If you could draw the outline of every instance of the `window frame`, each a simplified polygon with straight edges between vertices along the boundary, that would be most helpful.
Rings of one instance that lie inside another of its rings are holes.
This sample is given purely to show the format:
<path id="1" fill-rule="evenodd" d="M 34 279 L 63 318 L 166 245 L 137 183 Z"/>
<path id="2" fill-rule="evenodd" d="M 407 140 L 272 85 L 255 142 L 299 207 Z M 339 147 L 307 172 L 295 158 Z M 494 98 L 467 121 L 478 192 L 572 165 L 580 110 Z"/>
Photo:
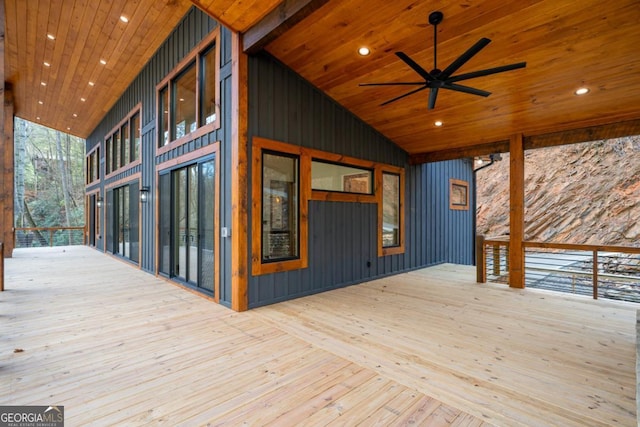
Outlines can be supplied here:
<path id="1" fill-rule="evenodd" d="M 102 177 L 100 165 L 101 160 L 100 155 L 101 151 L 100 146 L 102 144 L 97 144 L 85 155 L 85 186 L 95 185 L 100 182 Z M 95 172 L 95 178 L 94 175 L 94 170 Z"/>
<path id="2" fill-rule="evenodd" d="M 186 56 L 178 64 L 156 87 L 156 141 L 155 145 L 156 155 L 164 153 L 220 128 L 221 126 L 220 107 L 220 28 L 219 25 L 207 36 Z M 190 132 L 186 128 L 183 136 L 173 139 L 173 120 L 175 104 L 174 89 L 174 83 L 191 65 L 195 66 L 196 74 L 196 96 L 195 107 L 196 129 Z M 215 51 L 215 66 L 214 87 L 216 88 L 214 100 L 215 108 L 215 120 L 209 123 L 201 124 L 202 95 L 203 85 L 202 81 L 203 57 L 209 53 L 212 46 Z M 168 112 L 166 117 L 169 136 L 165 145 L 164 140 L 164 121 L 165 115 L 160 95 L 165 89 L 168 96 L 167 104 Z"/>
<path id="3" fill-rule="evenodd" d="M 136 180 L 138 183 L 138 188 L 142 188 L 142 175 L 139 171 L 129 176 L 118 180 L 105 185 L 104 192 L 104 204 L 102 209 L 104 213 L 104 223 L 102 227 L 105 239 L 103 248 L 104 252 L 118 259 L 124 260 L 135 265 L 140 269 L 142 265 L 141 257 L 142 255 L 142 246 L 141 242 L 142 232 L 142 209 L 138 208 L 138 250 L 137 261 L 132 260 L 131 257 L 125 257 L 109 250 L 108 232 L 109 226 L 113 227 L 113 216 L 115 213 L 113 207 L 108 205 L 107 200 L 107 194 L 110 190 L 113 195 L 115 190 L 121 187 L 132 185 Z M 139 205 L 139 194 L 130 195 L 130 197 L 134 197 Z M 111 229 L 111 233 L 112 239 L 116 240 L 115 230 Z M 112 240 L 111 245 L 114 245 Z"/>
<path id="4" fill-rule="evenodd" d="M 377 187 L 381 190 L 376 193 L 378 200 L 378 257 L 384 256 L 400 254 L 405 252 L 405 188 L 405 172 L 404 168 L 394 167 L 395 166 L 383 165 L 377 171 L 376 179 Z M 383 195 L 383 180 L 384 174 L 395 175 L 399 177 L 399 241 L 399 245 L 385 247 L 383 244 L 383 224 L 384 226 L 383 215 L 384 204 Z"/>
<path id="5" fill-rule="evenodd" d="M 142 116 L 142 108 L 140 102 L 115 126 L 110 130 L 104 138 L 105 152 L 105 178 L 111 177 L 136 166 L 142 162 L 142 153 L 141 146 L 138 152 L 138 158 L 132 160 L 133 148 L 135 141 L 134 137 L 136 130 L 133 125 L 133 119 L 136 115 L 141 118 Z M 127 126 L 129 134 L 128 139 L 129 143 L 128 156 L 129 160 L 123 158 L 125 150 L 123 146 L 124 142 L 122 131 Z M 138 130 L 140 133 L 140 142 L 142 139 L 142 124 L 140 120 L 140 126 Z M 117 134 L 120 144 L 114 143 Z M 120 158 L 120 165 L 115 161 Z"/>
<path id="6" fill-rule="evenodd" d="M 449 181 L 449 206 L 450 210 L 454 210 L 469 211 L 469 197 L 470 199 L 469 190 L 469 182 L 467 181 L 456 179 L 451 178 Z M 458 203 L 454 200 L 454 187 L 463 187 L 465 190 L 465 200 L 464 204 Z"/>
<path id="7" fill-rule="evenodd" d="M 307 148 L 259 137 L 252 137 L 251 197 L 252 202 L 251 224 L 252 228 L 251 245 L 251 271 L 254 276 L 308 268 L 308 206 L 310 200 L 361 203 L 374 203 L 378 205 L 377 252 L 379 257 L 405 253 L 405 168 L 376 162 L 358 159 L 333 153 Z M 263 198 L 262 175 L 262 156 L 264 151 L 276 154 L 281 153 L 299 157 L 299 258 L 293 260 L 271 261 L 264 262 L 262 258 L 262 202 Z M 318 190 L 311 190 L 311 167 L 313 159 L 321 161 L 373 171 L 373 194 L 365 194 Z M 382 187 L 383 173 L 395 174 L 400 177 L 399 211 L 399 246 L 382 247 Z"/>

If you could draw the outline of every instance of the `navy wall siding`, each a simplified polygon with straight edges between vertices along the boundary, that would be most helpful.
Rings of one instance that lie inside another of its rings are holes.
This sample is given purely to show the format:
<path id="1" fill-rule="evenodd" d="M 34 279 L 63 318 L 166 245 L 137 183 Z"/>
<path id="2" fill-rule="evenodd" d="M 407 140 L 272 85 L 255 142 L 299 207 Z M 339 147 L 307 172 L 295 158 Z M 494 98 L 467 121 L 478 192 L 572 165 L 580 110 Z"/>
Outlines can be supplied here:
<path id="1" fill-rule="evenodd" d="M 449 179 L 456 179 L 468 182 L 470 193 L 473 194 L 473 166 L 471 160 L 467 159 L 450 161 L 426 164 L 422 166 L 425 172 L 426 186 L 426 192 L 429 198 L 426 202 L 429 206 L 425 220 L 426 235 L 430 243 L 428 247 L 429 257 L 439 263 L 445 262 L 468 265 L 474 264 L 473 254 L 474 246 L 474 218 L 475 212 L 472 199 L 470 197 L 470 210 L 449 210 Z"/>
<path id="2" fill-rule="evenodd" d="M 231 121 L 230 108 L 231 78 L 231 33 L 222 26 L 218 47 L 220 51 L 221 128 L 209 134 L 205 135 L 160 156 L 155 156 L 156 138 L 156 87 L 199 42 L 218 26 L 217 22 L 194 7 L 187 14 L 142 70 L 122 96 L 105 116 L 87 140 L 87 150 L 102 142 L 105 136 L 138 104 L 142 103 L 142 130 L 141 165 L 100 183 L 101 187 L 140 171 L 142 175 L 141 185 L 149 186 L 152 190 L 150 202 L 141 206 L 141 245 L 142 251 L 140 263 L 142 269 L 151 272 L 155 271 L 156 220 L 155 205 L 155 165 L 216 142 L 221 141 L 220 160 L 221 187 L 220 192 L 220 226 L 230 225 L 230 185 L 223 177 L 229 173 L 230 150 L 224 149 L 229 146 Z M 220 270 L 221 288 L 220 300 L 224 304 L 230 304 L 230 248 L 228 239 L 223 239 L 220 246 L 221 256 Z M 96 243 L 101 250 L 105 247 L 103 239 Z M 104 148 L 101 148 L 101 164 L 104 165 Z"/>
<path id="3" fill-rule="evenodd" d="M 405 254 L 377 257 L 377 204 L 310 201 L 308 214 L 309 234 L 309 265 L 307 269 L 249 277 L 249 306 L 254 307 L 353 284 L 383 276 L 443 262 L 466 262 L 465 254 L 472 248 L 473 234 L 465 235 L 472 217 L 468 215 L 450 215 L 448 197 L 449 177 L 464 179 L 472 173 L 470 164 L 460 161 L 414 166 L 408 165 L 408 154 L 276 60 L 266 55 L 249 58 L 249 137 L 258 136 L 297 145 L 398 166 L 405 167 Z M 453 227 L 456 231 L 442 231 L 440 227 Z M 444 242 L 436 240 L 447 237 Z"/>

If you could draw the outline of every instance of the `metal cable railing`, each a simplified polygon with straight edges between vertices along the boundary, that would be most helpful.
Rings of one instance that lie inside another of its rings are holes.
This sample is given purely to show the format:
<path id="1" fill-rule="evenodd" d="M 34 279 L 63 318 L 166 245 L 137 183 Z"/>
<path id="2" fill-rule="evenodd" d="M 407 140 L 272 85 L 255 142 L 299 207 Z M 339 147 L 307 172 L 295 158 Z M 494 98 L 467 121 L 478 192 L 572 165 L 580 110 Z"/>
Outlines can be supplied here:
<path id="1" fill-rule="evenodd" d="M 81 245 L 85 244 L 85 226 L 76 226 L 74 227 L 20 227 L 14 229 L 14 234 L 15 248 L 40 247 L 65 246 L 70 245 Z"/>
<path id="2" fill-rule="evenodd" d="M 640 248 L 617 246 L 579 245 L 533 242 L 523 242 L 525 249 L 525 286 L 529 287 L 591 296 L 595 299 L 604 298 L 636 302 L 640 302 Z M 477 268 L 478 282 L 509 283 L 509 241 L 503 238 L 485 239 L 480 236 L 477 243 Z"/>

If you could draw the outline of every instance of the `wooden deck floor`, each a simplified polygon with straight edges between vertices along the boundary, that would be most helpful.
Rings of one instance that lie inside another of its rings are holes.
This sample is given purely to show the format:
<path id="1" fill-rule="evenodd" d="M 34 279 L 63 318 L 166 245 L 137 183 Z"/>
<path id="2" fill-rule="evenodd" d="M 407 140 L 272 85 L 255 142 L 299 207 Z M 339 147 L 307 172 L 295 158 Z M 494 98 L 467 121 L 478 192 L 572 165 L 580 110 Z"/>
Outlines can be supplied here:
<path id="1" fill-rule="evenodd" d="M 64 405 L 67 425 L 312 425 L 558 425 L 562 426 L 635 425 L 635 305 L 554 294 L 536 290 L 515 291 L 492 285 L 475 285 L 473 270 L 447 265 L 404 274 L 239 314 L 85 247 L 17 250 L 14 258 L 6 261 L 6 289 L 0 296 L 0 405 Z"/>

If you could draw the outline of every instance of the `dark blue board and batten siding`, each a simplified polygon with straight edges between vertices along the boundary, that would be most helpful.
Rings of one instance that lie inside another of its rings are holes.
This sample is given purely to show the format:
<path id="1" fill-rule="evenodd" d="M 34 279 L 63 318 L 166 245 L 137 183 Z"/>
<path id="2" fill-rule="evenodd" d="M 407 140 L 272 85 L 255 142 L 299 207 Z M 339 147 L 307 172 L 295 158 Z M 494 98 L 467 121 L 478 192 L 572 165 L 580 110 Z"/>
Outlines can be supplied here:
<path id="1" fill-rule="evenodd" d="M 138 104 L 142 103 L 142 120 L 141 165 L 100 183 L 104 196 L 104 186 L 137 172 L 142 174 L 141 184 L 152 188 L 150 202 L 141 205 L 141 244 L 142 250 L 140 264 L 142 269 L 151 272 L 155 271 L 156 232 L 155 191 L 156 185 L 155 169 L 156 165 L 220 140 L 220 174 L 221 178 L 220 199 L 220 224 L 227 227 L 230 223 L 230 180 L 223 179 L 230 174 L 230 150 L 226 149 L 231 142 L 231 33 L 222 26 L 218 43 L 220 51 L 221 128 L 211 133 L 205 135 L 160 156 L 156 157 L 155 150 L 157 138 L 156 121 L 156 85 L 162 81 L 196 45 L 217 27 L 218 23 L 198 9 L 193 7 L 156 52 L 87 140 L 87 151 L 102 141 L 113 128 Z M 221 285 L 220 302 L 230 306 L 231 291 L 230 252 L 230 239 L 221 239 L 220 281 Z M 101 173 L 104 173 L 104 146 L 101 152 Z M 104 249 L 104 238 L 96 242 L 99 249 Z"/>
<path id="2" fill-rule="evenodd" d="M 473 245 L 473 211 L 449 211 L 449 178 L 465 180 L 472 184 L 472 165 L 464 160 L 409 166 L 407 153 L 289 69 L 268 55 L 264 54 L 249 58 L 249 145 L 253 135 L 297 145 L 405 168 L 405 254 L 377 257 L 377 208 L 376 204 L 310 201 L 308 213 L 309 238 L 308 245 L 309 268 L 299 270 L 249 277 L 248 290 L 250 308 L 337 288 L 405 271 L 446 262 L 471 264 Z M 260 230 L 251 230 L 248 236 L 260 236 Z"/>

